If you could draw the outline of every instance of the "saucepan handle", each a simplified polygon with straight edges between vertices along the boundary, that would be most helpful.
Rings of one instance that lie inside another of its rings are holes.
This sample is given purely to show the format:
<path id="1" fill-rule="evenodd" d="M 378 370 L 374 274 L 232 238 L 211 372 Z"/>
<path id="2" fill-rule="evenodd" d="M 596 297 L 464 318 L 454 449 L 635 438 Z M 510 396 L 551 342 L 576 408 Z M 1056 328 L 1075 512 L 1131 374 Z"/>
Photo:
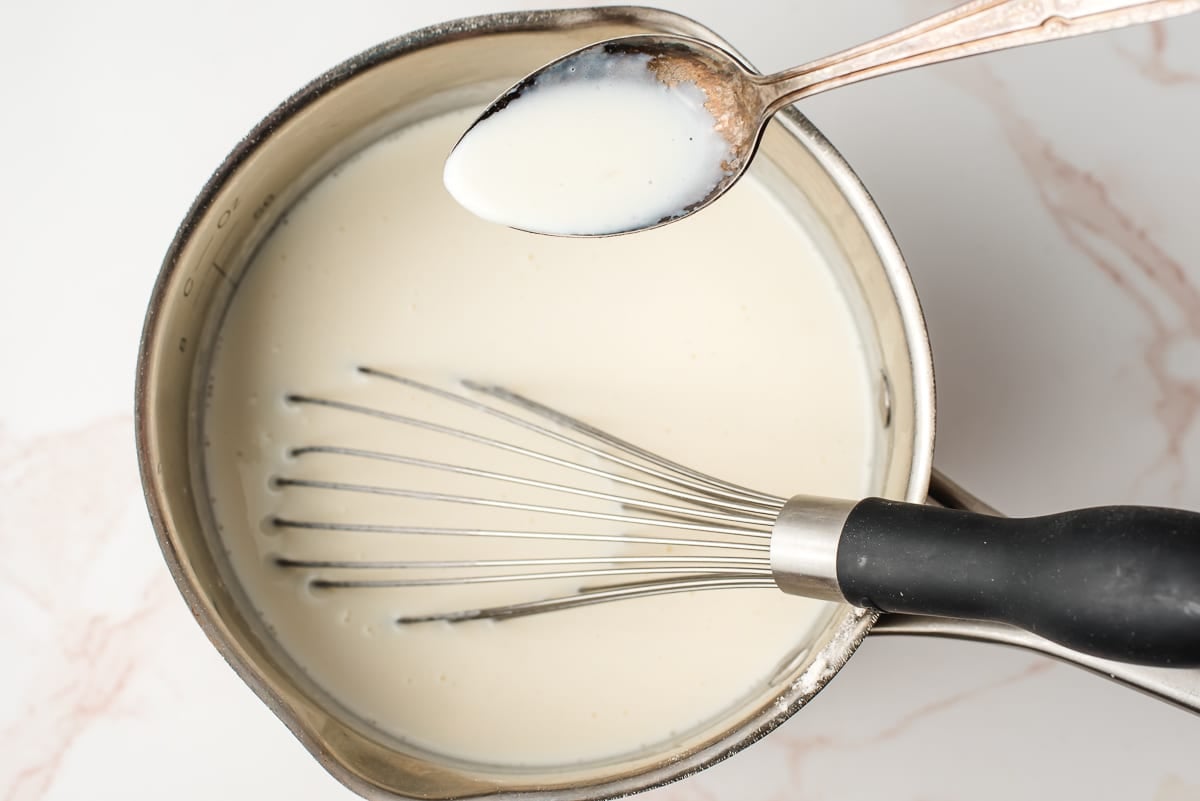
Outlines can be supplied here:
<path id="1" fill-rule="evenodd" d="M 1191 711 L 1200 713 L 1200 669 L 1161 668 L 1132 664 L 1085 654 L 1013 626 L 991 622 L 900 614 L 882 614 L 871 631 L 872 635 L 907 635 L 944 637 L 1009 645 L 1041 653 L 1078 666 L 1110 679 Z M 998 515 L 996 510 L 971 494 L 936 470 L 930 484 L 929 502 L 933 505 L 985 514 Z"/>

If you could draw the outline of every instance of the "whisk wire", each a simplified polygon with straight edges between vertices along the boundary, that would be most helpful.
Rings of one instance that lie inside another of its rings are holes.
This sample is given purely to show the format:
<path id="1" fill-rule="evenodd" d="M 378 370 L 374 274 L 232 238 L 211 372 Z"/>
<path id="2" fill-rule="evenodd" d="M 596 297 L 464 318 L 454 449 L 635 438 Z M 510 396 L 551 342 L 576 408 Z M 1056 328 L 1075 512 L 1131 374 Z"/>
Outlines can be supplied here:
<path id="1" fill-rule="evenodd" d="M 276 478 L 275 485 L 280 488 L 297 487 L 340 491 L 478 506 L 606 521 L 640 526 L 682 529 L 722 535 L 769 538 L 770 530 L 757 530 L 734 526 L 723 526 L 660 518 L 639 517 L 612 513 L 542 505 L 429 491 L 321 480 L 286 478 Z"/>
<path id="2" fill-rule="evenodd" d="M 575 435 L 571 437 L 482 401 L 376 368 L 359 367 L 359 374 L 392 382 L 491 417 L 649 479 L 575 461 L 471 430 L 351 402 L 295 393 L 287 395 L 288 401 L 366 416 L 454 438 L 581 473 L 671 500 L 665 502 L 385 451 L 320 444 L 292 448 L 292 457 L 325 456 L 380 461 L 614 504 L 621 512 L 569 507 L 403 487 L 284 476 L 274 478 L 275 487 L 355 493 L 601 521 L 640 528 L 693 532 L 700 537 L 629 533 L 616 534 L 380 524 L 271 518 L 275 528 L 286 530 L 397 535 L 481 537 L 696 549 L 693 553 L 591 556 L 545 556 L 499 559 L 400 560 L 273 557 L 280 568 L 309 571 L 308 585 L 317 589 L 362 589 L 478 585 L 557 580 L 617 579 L 619 583 L 580 587 L 560 596 L 484 608 L 397 617 L 397 623 L 511 618 L 619 600 L 701 590 L 773 587 L 768 542 L 772 525 L 784 504 L 783 499 L 725 482 L 628 443 L 556 410 L 499 386 L 462 381 L 463 388 L 512 406 Z M 408 575 L 363 576 L 364 571 L 397 571 Z M 423 570 L 435 575 L 415 575 Z"/>
<path id="3" fill-rule="evenodd" d="M 640 567 L 632 568 L 616 567 L 612 568 L 581 570 L 571 570 L 509 574 L 420 578 L 345 579 L 315 578 L 309 582 L 312 587 L 320 589 L 364 589 L 454 586 L 547 580 L 663 574 L 694 573 L 695 568 L 653 567 Z M 704 568 L 704 575 L 721 574 L 743 577 L 753 575 L 770 576 L 769 568 L 758 569 L 712 566 Z"/>
<path id="4" fill-rule="evenodd" d="M 468 380 L 462 380 L 463 387 L 505 401 L 538 415 L 556 424 L 583 434 L 616 449 L 638 457 L 646 461 L 704 484 L 749 500 L 754 500 L 775 512 L 784 505 L 784 499 L 722 480 L 685 466 L 621 439 L 557 410 L 502 387 L 482 384 Z"/>
<path id="5" fill-rule="evenodd" d="M 677 499 L 689 501 L 701 505 L 769 517 L 776 515 L 783 502 L 776 508 L 757 503 L 737 503 L 710 495 L 703 487 L 695 494 L 638 480 L 631 477 L 589 466 L 472 432 L 355 403 L 291 393 L 288 397 L 289 402 L 319 406 L 368 416 L 472 442 L 543 462 Z M 291 453 L 300 455 L 306 449 L 297 447 Z"/>
<path id="6" fill-rule="evenodd" d="M 769 528 L 774 517 L 762 512 L 753 517 L 732 515 L 722 512 L 682 507 L 591 490 L 481 469 L 383 452 L 336 446 L 308 446 L 292 450 L 292 455 L 298 457 L 310 454 L 333 454 L 389 462 L 526 486 L 617 503 L 626 508 L 656 511 L 675 518 L 719 520 L 728 523 Z"/>
<path id="7" fill-rule="evenodd" d="M 276 565 L 283 567 L 318 568 L 356 570 L 412 570 L 452 568 L 465 569 L 480 569 L 501 567 L 618 564 L 622 565 L 694 567 L 741 567 L 751 569 L 769 566 L 769 561 L 764 557 L 669 555 L 651 556 L 539 557 L 532 558 L 390 561 L 335 560 L 331 559 L 298 559 L 286 557 L 275 557 Z"/>
<path id="8" fill-rule="evenodd" d="M 711 497 L 724 497 L 776 510 L 782 507 L 784 499 L 740 487 L 686 467 L 621 440 L 551 408 L 534 402 L 500 387 L 490 386 L 467 380 L 460 381 L 464 387 L 514 404 L 558 425 L 589 436 L 627 454 L 640 457 L 661 470 L 633 461 L 567 436 L 479 401 L 407 377 L 370 367 L 359 367 L 359 373 L 388 380 L 484 413 L 516 426 L 588 453 L 594 456 L 681 486 L 689 487 Z"/>
<path id="9" fill-rule="evenodd" d="M 749 576 L 709 577 L 694 576 L 582 589 L 573 594 L 519 603 L 490 607 L 398 617 L 394 620 L 399 625 L 433 622 L 458 622 L 476 620 L 501 620 L 572 609 L 610 602 L 686 592 L 775 587 L 774 581 L 770 577 Z"/>
<path id="10" fill-rule="evenodd" d="M 717 540 L 709 540 L 627 534 L 587 534 L 575 532 L 553 532 L 417 526 L 351 523 L 327 521 L 300 521 L 274 516 L 270 521 L 275 528 L 317 531 L 366 533 L 374 534 L 419 535 L 588 542 L 597 542 L 633 545 L 657 545 L 732 550 L 769 552 L 769 545 L 764 543 Z"/>

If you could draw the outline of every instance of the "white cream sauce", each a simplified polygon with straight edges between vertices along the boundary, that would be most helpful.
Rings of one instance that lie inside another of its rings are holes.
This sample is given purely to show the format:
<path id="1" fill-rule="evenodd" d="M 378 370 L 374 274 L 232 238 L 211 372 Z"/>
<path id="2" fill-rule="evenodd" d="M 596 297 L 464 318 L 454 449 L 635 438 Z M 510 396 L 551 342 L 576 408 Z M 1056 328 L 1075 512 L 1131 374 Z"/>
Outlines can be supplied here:
<path id="1" fill-rule="evenodd" d="M 415 559 L 628 552 L 584 543 L 552 550 L 540 542 L 275 529 L 271 517 L 355 523 L 617 532 L 639 527 L 333 491 L 271 488 L 271 477 L 284 476 L 463 493 L 557 504 L 577 502 L 538 490 L 485 485 L 444 473 L 331 455 L 288 456 L 292 447 L 342 444 L 575 483 L 582 477 L 378 419 L 283 401 L 288 392 L 324 396 L 511 436 L 504 426 L 354 370 L 364 363 L 455 389 L 458 377 L 499 383 L 692 467 L 768 492 L 850 496 L 867 493 L 873 442 L 865 360 L 846 302 L 807 235 L 757 178 L 758 167 L 720 203 L 693 219 L 633 237 L 583 240 L 533 236 L 482 222 L 455 203 L 441 185 L 440 158 L 473 115 L 465 110 L 410 127 L 371 147 L 316 186 L 269 236 L 242 280 L 220 331 L 205 422 L 206 472 L 221 536 L 239 582 L 280 645 L 330 696 L 379 729 L 425 749 L 472 761 L 512 765 L 558 765 L 601 759 L 663 742 L 727 713 L 764 688 L 777 667 L 804 646 L 827 607 L 768 588 L 679 594 L 508 621 L 396 626 L 396 616 L 543 596 L 581 584 L 313 591 L 309 576 L 350 574 L 278 568 L 273 555 L 334 559 Z M 584 484 L 613 493 L 611 481 Z"/>
<path id="2" fill-rule="evenodd" d="M 717 132 L 712 114 L 705 108 L 706 94 L 692 81 L 668 86 L 649 67 L 650 57 L 642 53 L 608 54 L 594 47 L 547 69 L 498 111 L 489 115 L 470 128 L 445 161 L 444 184 L 461 205 L 484 219 L 523 230 L 555 235 L 610 234 L 645 228 L 682 214 L 686 207 L 707 196 L 725 174 L 721 164 L 733 160 L 728 141 Z"/>

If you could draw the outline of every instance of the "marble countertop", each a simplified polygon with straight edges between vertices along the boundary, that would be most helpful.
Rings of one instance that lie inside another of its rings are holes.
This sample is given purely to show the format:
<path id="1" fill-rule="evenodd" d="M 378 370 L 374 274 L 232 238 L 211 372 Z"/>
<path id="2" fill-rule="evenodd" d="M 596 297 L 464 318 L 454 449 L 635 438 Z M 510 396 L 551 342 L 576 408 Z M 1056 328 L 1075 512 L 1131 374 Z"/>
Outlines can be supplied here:
<path id="1" fill-rule="evenodd" d="M 0 619 L 6 646 L 0 664 L 0 800 L 79 799 L 348 798 L 235 676 L 193 623 L 164 567 L 144 509 L 136 474 L 130 411 L 137 340 L 150 287 L 175 228 L 201 184 L 243 133 L 283 98 L 321 71 L 382 39 L 446 18 L 529 5 L 518 0 L 310 3 L 160 3 L 120 0 L 112 3 L 26 4 L 7 9 L 0 27 L 4 160 L 0 192 L 0 239 L 6 249 L 0 309 Z M 931 68 L 847 88 L 807 101 L 803 109 L 843 152 L 877 199 L 910 263 L 928 319 L 939 382 L 938 466 L 993 504 L 1013 515 L 1118 501 L 1200 508 L 1200 79 L 1199 16 Z M 825 692 L 776 734 L 710 771 L 643 797 L 657 801 L 814 799 L 931 800 L 1058 798 L 1200 800 L 1200 718 L 1066 665 L 998 646 L 911 638 L 871 638 Z M 661 0 L 719 31 L 763 70 L 783 68 L 858 42 L 949 5 L 949 1 Z"/>

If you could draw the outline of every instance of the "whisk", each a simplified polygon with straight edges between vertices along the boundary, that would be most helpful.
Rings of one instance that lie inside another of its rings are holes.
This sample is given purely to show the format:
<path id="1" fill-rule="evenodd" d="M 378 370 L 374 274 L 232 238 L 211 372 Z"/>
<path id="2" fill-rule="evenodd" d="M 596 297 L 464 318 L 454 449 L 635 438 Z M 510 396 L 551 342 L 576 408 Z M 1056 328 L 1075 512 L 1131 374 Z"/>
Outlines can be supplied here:
<path id="1" fill-rule="evenodd" d="M 461 493 L 293 475 L 274 477 L 275 486 L 288 491 L 323 491 L 444 504 L 537 522 L 527 527 L 451 526 L 315 520 L 280 514 L 270 521 L 279 530 L 529 541 L 540 550 L 556 543 L 637 548 L 638 553 L 429 560 L 328 559 L 275 556 L 280 568 L 306 571 L 313 589 L 343 591 L 564 581 L 583 582 L 562 593 L 510 603 L 396 617 L 399 624 L 508 618 L 672 593 L 763 587 L 877 610 L 998 621 L 1018 626 L 1082 652 L 1123 661 L 1178 667 L 1200 666 L 1200 514 L 1161 507 L 1109 506 L 1023 519 L 1003 518 L 878 498 L 854 500 L 804 496 L 776 497 L 693 470 L 503 387 L 462 380 L 457 392 L 374 367 L 359 367 L 359 375 L 418 393 L 430 406 L 452 411 L 450 423 L 348 400 L 297 393 L 288 402 L 338 415 L 356 416 L 469 445 L 476 454 L 494 454 L 487 463 L 456 463 L 366 447 L 313 442 L 290 449 L 297 466 L 318 458 L 381 463 L 501 487 L 520 487 L 540 493 L 537 504 L 476 491 Z M 579 480 L 549 480 L 507 467 L 517 463 L 543 466 Z"/>

